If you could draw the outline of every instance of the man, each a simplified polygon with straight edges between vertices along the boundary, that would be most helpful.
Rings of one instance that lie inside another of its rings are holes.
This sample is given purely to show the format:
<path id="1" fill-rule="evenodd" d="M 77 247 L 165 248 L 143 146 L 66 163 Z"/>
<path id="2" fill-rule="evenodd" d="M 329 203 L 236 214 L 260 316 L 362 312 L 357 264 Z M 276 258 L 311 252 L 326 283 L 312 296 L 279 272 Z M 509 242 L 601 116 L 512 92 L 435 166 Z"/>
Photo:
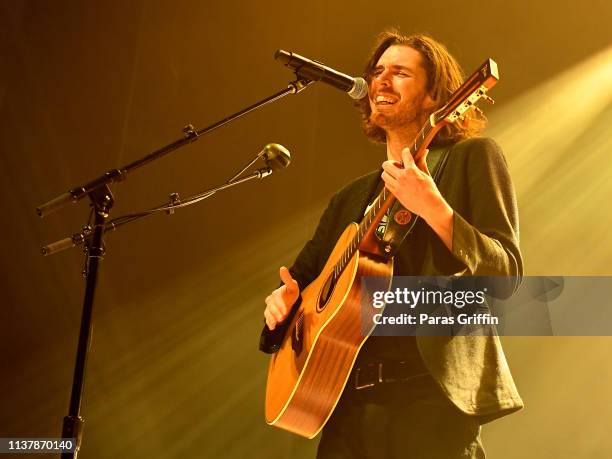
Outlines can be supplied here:
<path id="1" fill-rule="evenodd" d="M 343 229 L 352 221 L 360 221 L 367 206 L 384 184 L 400 203 L 420 219 L 395 255 L 394 275 L 448 276 L 453 275 L 522 276 L 522 261 L 518 243 L 518 215 L 515 196 L 503 154 L 493 140 L 476 137 L 484 123 L 471 114 L 461 123 L 444 128 L 432 144 L 429 159 L 446 155 L 446 161 L 438 161 L 438 167 L 443 167 L 436 184 L 424 159 L 416 164 L 408 147 L 432 112 L 441 107 L 462 82 L 462 74 L 459 66 L 443 45 L 426 36 L 404 36 L 392 31 L 382 34 L 366 67 L 365 76 L 369 84 L 369 97 L 361 103 L 364 130 L 369 139 L 386 143 L 387 157 L 380 171 L 361 177 L 336 193 L 322 217 L 313 237 L 301 251 L 291 269 L 280 268 L 283 285 L 266 298 L 265 321 L 260 347 L 264 352 L 274 352 L 282 339 L 287 319 L 302 290 L 318 275 Z M 371 336 L 363 345 L 336 409 L 323 430 L 318 452 L 318 458 L 381 457 L 436 458 L 484 457 L 480 436 L 480 424 L 520 409 L 523 405 L 511 376 L 498 337 L 494 336 L 414 337 Z"/>

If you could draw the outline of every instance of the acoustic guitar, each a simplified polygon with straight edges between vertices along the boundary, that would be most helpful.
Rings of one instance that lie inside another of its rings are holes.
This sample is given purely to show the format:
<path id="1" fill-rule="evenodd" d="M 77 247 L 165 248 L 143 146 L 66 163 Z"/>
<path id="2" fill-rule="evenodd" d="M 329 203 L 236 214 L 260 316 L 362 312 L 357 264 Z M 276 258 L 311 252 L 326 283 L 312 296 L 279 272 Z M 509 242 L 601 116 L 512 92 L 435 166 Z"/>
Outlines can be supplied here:
<path id="1" fill-rule="evenodd" d="M 376 228 L 387 211 L 395 202 L 394 196 L 384 187 L 359 224 L 351 222 L 341 235 L 319 276 L 301 292 L 302 300 L 289 325 L 280 349 L 270 358 L 265 403 L 265 417 L 268 424 L 311 438 L 317 435 L 332 414 L 346 383 L 360 349 L 373 329 L 374 325 L 364 334 L 361 322 L 373 324 L 373 315 L 382 312 L 372 306 L 364 308 L 361 304 L 372 304 L 361 290 L 361 278 L 368 276 L 380 277 L 386 285 L 391 283 L 393 272 L 393 246 L 378 238 Z M 496 63 L 489 58 L 450 98 L 444 106 L 432 114 L 419 133 L 411 149 L 416 161 L 427 154 L 427 148 L 437 133 L 445 126 L 465 117 L 465 113 L 471 109 L 478 109 L 475 105 L 481 98 L 493 102 L 485 93 L 499 80 Z"/>

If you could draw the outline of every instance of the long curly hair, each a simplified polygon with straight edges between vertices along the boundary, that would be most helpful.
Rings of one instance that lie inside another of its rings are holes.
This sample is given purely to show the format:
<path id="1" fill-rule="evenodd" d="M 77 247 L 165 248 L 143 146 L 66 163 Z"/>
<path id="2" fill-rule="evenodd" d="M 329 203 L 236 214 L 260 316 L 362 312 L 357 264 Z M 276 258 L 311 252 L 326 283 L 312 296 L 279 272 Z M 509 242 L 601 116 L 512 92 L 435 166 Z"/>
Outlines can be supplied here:
<path id="1" fill-rule="evenodd" d="M 422 58 L 422 65 L 426 73 L 428 82 L 426 89 L 435 104 L 434 111 L 442 107 L 454 92 L 460 87 L 464 80 L 464 73 L 454 57 L 449 52 L 446 47 L 432 38 L 424 34 L 406 35 L 401 34 L 396 28 L 381 32 L 366 64 L 363 75 L 364 79 L 370 84 L 373 71 L 380 58 L 387 48 L 395 45 L 408 46 L 419 52 Z M 486 119 L 475 110 L 471 109 L 465 113 L 464 120 L 460 120 L 443 128 L 434 139 L 433 145 L 453 143 L 468 138 L 480 135 L 486 124 Z M 362 115 L 362 127 L 367 137 L 371 140 L 378 143 L 386 143 L 385 131 L 372 123 L 370 119 L 371 111 L 369 98 L 366 97 L 355 103 Z"/>

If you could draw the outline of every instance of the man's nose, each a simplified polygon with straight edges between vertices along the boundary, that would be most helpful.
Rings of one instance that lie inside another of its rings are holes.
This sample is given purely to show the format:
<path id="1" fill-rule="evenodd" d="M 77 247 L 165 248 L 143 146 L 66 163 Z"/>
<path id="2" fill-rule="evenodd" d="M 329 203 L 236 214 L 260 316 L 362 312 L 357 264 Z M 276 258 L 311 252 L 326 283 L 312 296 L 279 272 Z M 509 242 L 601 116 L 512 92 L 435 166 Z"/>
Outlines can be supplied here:
<path id="1" fill-rule="evenodd" d="M 390 72 L 384 71 L 382 71 L 374 77 L 375 82 L 380 86 L 390 86 L 391 82 L 390 76 L 391 76 Z"/>

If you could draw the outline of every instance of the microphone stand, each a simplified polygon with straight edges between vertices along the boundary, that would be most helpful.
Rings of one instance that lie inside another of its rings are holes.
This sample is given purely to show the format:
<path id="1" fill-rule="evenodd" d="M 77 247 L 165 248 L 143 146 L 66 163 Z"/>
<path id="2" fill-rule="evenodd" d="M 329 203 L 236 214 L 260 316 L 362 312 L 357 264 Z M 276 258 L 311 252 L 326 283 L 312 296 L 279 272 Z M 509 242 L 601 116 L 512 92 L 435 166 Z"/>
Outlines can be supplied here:
<path id="1" fill-rule="evenodd" d="M 125 215 L 107 222 L 110 210 L 115 202 L 108 185 L 93 191 L 90 195 L 95 216 L 93 231 L 87 225 L 83 231 L 63 240 L 50 244 L 42 249 L 43 255 L 49 255 L 80 244 L 87 241 L 85 249 L 86 257 L 86 266 L 84 272 L 86 279 L 86 286 L 80 328 L 75 367 L 68 416 L 64 417 L 62 431 L 62 439 L 73 439 L 74 451 L 62 451 L 61 459 L 76 458 L 81 444 L 84 420 L 80 415 L 87 354 L 91 341 L 93 300 L 96 287 L 99 262 L 103 259 L 105 252 L 103 242 L 103 234 L 109 230 L 113 231 L 124 225 L 161 211 L 165 211 L 170 215 L 174 214 L 174 209 L 187 207 L 210 197 L 217 192 L 251 180 L 256 178 L 260 179 L 272 174 L 274 167 L 259 168 L 246 177 L 236 179 L 250 166 L 246 167 L 228 182 L 188 198 L 185 202 L 179 202 L 177 193 L 171 194 L 169 203 L 138 213 Z M 249 165 L 253 164 L 258 158 L 257 156 Z"/>
<path id="2" fill-rule="evenodd" d="M 248 176 L 238 179 L 235 177 L 226 183 L 191 196 L 181 202 L 177 193 L 170 193 L 170 201 L 159 206 L 136 213 L 129 214 L 117 217 L 104 223 L 103 228 L 103 232 L 113 232 L 120 227 L 156 213 L 163 212 L 169 215 L 173 215 L 176 209 L 184 208 L 202 201 L 210 197 L 217 192 L 254 179 L 260 179 L 270 175 L 274 172 L 274 167 L 268 167 L 255 170 Z M 95 230 L 92 234 L 92 228 L 86 224 L 81 232 L 75 233 L 70 236 L 47 245 L 41 248 L 42 255 L 48 256 L 85 243 L 91 244 L 95 239 Z M 90 250 L 88 244 L 84 250 L 86 253 Z M 244 170 L 238 174 L 242 174 Z"/>
<path id="3" fill-rule="evenodd" d="M 72 439 L 73 448 L 62 450 L 61 459 L 76 459 L 81 445 L 84 420 L 80 415 L 88 350 L 91 344 L 92 314 L 99 264 L 105 253 L 103 236 L 114 200 L 109 185 L 126 179 L 128 173 L 173 151 L 197 140 L 201 135 L 206 134 L 248 113 L 290 94 L 297 94 L 315 81 L 297 76 L 298 79 L 288 84 L 286 88 L 215 123 L 198 131 L 190 123 L 183 128 L 184 138 L 175 141 L 119 169 L 113 169 L 84 185 L 76 187 L 40 206 L 36 210 L 39 216 L 43 217 L 71 202 L 75 203 L 87 195 L 90 199 L 94 214 L 94 227 L 90 243 L 86 247 L 86 261 L 84 274 L 86 278 L 86 283 L 76 357 L 68 415 L 63 418 L 62 439 Z M 206 193 L 200 199 L 204 199 L 218 191 L 242 182 L 231 180 L 227 183 Z M 259 171 L 259 179 L 272 173 L 270 169 L 266 172 Z M 256 178 L 257 175 L 244 179 Z"/>
<path id="4" fill-rule="evenodd" d="M 68 451 L 64 450 L 61 454 L 62 459 L 76 458 L 80 447 L 84 421 L 80 414 L 87 356 L 91 340 L 93 299 L 96 287 L 99 263 L 104 255 L 103 239 L 104 227 L 110 211 L 114 203 L 114 199 L 108 185 L 98 188 L 89 193 L 94 212 L 94 221 L 93 236 L 90 243 L 86 249 L 86 262 L 84 274 L 86 278 L 86 284 L 77 351 L 69 408 L 69 413 L 63 420 L 62 439 L 73 439 L 73 449 Z"/>

